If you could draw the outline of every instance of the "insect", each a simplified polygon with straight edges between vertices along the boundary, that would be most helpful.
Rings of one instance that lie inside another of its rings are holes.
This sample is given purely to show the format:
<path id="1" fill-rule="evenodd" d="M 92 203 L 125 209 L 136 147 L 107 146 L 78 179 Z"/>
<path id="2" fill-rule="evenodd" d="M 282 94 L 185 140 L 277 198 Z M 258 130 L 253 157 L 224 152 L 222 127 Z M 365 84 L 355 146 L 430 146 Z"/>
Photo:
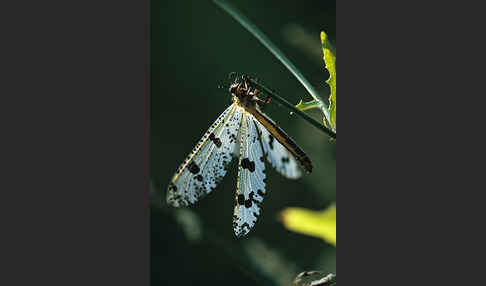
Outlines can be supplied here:
<path id="1" fill-rule="evenodd" d="M 193 204 L 213 190 L 227 172 L 227 166 L 233 158 L 239 155 L 238 172 L 233 219 L 233 226 L 236 237 L 240 237 L 246 235 L 254 225 L 261 211 L 261 206 L 265 192 L 265 171 L 264 158 L 283 176 L 292 179 L 298 179 L 302 174 L 298 163 L 308 172 L 312 171 L 311 161 L 301 148 L 281 129 L 267 116 L 261 112 L 260 107 L 270 102 L 270 98 L 263 100 L 257 97 L 259 90 L 249 87 L 246 75 L 238 78 L 230 85 L 229 89 L 233 102 L 216 120 L 177 170 L 168 186 L 167 197 L 168 204 L 177 207 Z"/>

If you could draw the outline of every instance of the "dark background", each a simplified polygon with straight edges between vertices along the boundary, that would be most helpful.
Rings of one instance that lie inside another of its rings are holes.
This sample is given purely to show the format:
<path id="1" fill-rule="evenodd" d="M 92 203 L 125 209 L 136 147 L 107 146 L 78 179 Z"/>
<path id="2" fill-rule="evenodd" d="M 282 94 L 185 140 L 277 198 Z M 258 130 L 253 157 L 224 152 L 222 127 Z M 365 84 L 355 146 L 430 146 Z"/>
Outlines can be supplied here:
<path id="1" fill-rule="evenodd" d="M 174 172 L 210 125 L 231 102 L 228 91 L 218 87 L 227 83 L 228 74 L 233 71 L 247 73 L 257 77 L 288 100 L 296 104 L 300 99 L 311 100 L 304 88 L 278 60 L 249 33 L 228 15 L 210 1 L 155 1 L 151 3 L 151 243 L 151 278 L 154 285 L 179 283 L 187 286 L 198 281 L 229 283 L 236 285 L 263 283 L 286 285 L 301 271 L 316 270 L 335 273 L 336 248 L 319 239 L 287 231 L 277 219 L 279 211 L 287 207 L 294 206 L 320 210 L 336 201 L 336 144 L 329 141 L 328 137 L 298 117 L 289 115 L 289 111 L 274 102 L 264 109 L 309 155 L 314 165 L 314 172 L 296 181 L 285 179 L 272 169 L 267 171 L 267 192 L 263 206 L 263 213 L 250 233 L 237 241 L 232 230 L 233 204 L 237 171 L 234 159 L 224 180 L 211 194 L 192 207 L 184 209 L 169 208 L 165 202 L 166 187 Z M 329 90 L 324 81 L 329 77 L 323 62 L 319 39 L 320 30 L 325 31 L 336 48 L 336 1 L 231 1 L 234 5 L 256 24 L 297 66 L 321 94 L 323 98 L 328 98 Z"/>

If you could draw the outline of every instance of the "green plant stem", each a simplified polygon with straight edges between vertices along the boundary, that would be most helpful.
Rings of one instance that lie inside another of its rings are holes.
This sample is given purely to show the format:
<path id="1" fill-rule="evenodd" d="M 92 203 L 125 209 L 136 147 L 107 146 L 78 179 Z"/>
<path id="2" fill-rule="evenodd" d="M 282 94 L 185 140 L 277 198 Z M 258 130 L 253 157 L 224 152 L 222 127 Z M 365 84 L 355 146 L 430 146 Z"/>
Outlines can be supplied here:
<path id="1" fill-rule="evenodd" d="M 286 100 L 268 88 L 259 83 L 255 79 L 248 78 L 249 83 L 250 82 L 262 92 L 266 93 L 268 95 L 273 99 L 277 101 L 281 104 L 288 108 L 293 112 L 297 114 L 310 123 L 328 135 L 332 138 L 336 139 L 336 133 L 326 127 L 322 124 L 312 118 L 302 111 L 297 108 L 291 103 Z"/>
<path id="2" fill-rule="evenodd" d="M 262 32 L 247 18 L 239 11 L 225 0 L 213 0 L 213 2 L 229 14 L 239 23 L 245 28 L 254 36 L 294 75 L 301 83 L 307 90 L 312 97 L 317 101 L 321 102 L 322 106 L 321 110 L 324 115 L 324 120 L 328 123 L 330 122 L 330 116 L 326 104 L 322 99 L 314 88 L 309 82 L 297 68 L 283 53 L 276 45 L 271 42 L 269 38 Z M 326 125 L 331 126 L 330 124 Z"/>

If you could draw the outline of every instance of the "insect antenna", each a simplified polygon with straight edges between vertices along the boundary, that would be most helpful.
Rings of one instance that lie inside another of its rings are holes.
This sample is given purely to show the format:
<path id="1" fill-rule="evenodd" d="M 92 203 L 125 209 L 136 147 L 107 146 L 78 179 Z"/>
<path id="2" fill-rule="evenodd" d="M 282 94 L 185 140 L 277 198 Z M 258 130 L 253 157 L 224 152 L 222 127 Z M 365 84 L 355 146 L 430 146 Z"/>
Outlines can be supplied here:
<path id="1" fill-rule="evenodd" d="M 236 72 L 230 72 L 228 75 L 228 79 L 230 80 L 230 84 L 235 82 L 237 78 L 238 77 Z"/>

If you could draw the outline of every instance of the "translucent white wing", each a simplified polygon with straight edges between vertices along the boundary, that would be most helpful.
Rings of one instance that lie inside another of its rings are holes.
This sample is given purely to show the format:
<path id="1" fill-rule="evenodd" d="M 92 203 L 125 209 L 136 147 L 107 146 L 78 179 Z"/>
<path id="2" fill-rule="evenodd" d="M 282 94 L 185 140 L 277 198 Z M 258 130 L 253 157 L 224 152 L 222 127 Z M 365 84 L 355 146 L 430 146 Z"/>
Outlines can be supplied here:
<path id="1" fill-rule="evenodd" d="M 261 139 L 264 151 L 266 155 L 267 159 L 271 164 L 279 173 L 288 178 L 292 179 L 296 179 L 302 176 L 302 172 L 297 161 L 293 155 L 266 129 L 266 127 L 257 120 L 255 120 L 261 135 Z"/>
<path id="2" fill-rule="evenodd" d="M 209 129 L 186 159 L 180 166 L 173 177 L 168 187 L 167 196 L 167 203 L 176 207 L 189 205 L 194 203 L 214 189 L 226 173 L 226 166 L 231 162 L 239 130 L 242 111 L 236 104 L 232 104 L 222 113 Z"/>
<path id="3" fill-rule="evenodd" d="M 258 131 L 255 124 L 256 120 L 251 114 L 244 112 L 241 122 L 240 145 L 240 152 L 237 187 L 235 201 L 235 206 L 233 220 L 233 226 L 236 236 L 239 237 L 247 234 L 254 225 L 260 213 L 260 206 L 263 200 L 263 196 L 265 192 L 265 177 L 264 154 L 259 140 Z"/>

